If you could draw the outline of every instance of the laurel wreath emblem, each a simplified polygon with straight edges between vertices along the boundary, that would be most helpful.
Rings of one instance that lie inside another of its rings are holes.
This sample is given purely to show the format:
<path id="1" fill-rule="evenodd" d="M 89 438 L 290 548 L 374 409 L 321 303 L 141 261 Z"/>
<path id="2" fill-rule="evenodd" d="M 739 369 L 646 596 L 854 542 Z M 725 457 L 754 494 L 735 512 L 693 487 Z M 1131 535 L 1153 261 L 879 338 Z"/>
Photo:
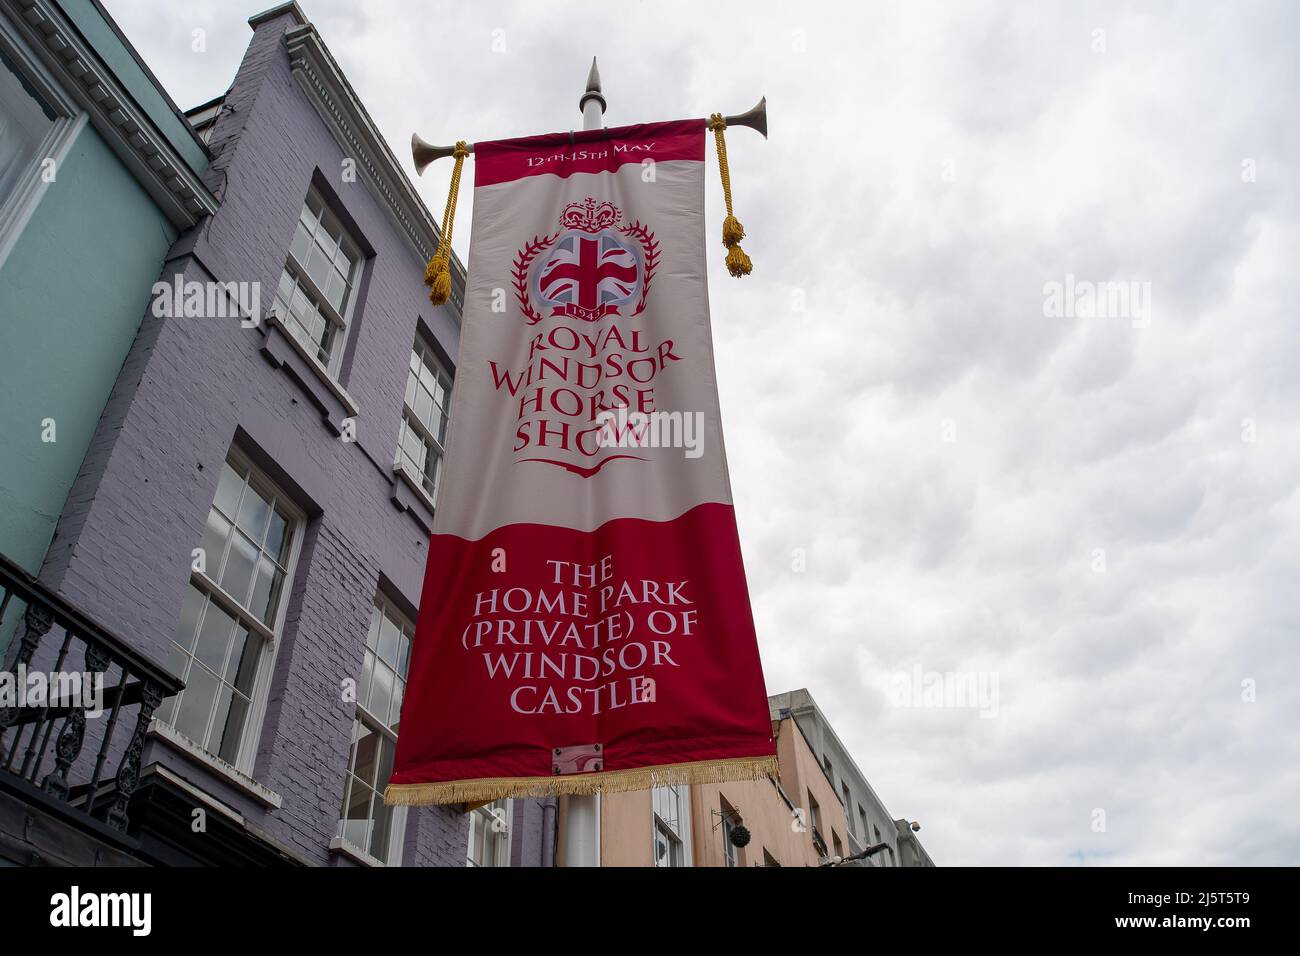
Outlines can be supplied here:
<path id="1" fill-rule="evenodd" d="M 560 237 L 565 230 L 560 230 L 546 236 L 535 236 L 519 250 L 512 264 L 512 277 L 516 298 L 529 327 L 535 325 L 545 317 L 532 306 L 528 286 L 528 273 L 535 259 L 552 246 Z M 629 317 L 637 315 L 644 311 L 649 291 L 659 262 L 660 246 L 653 231 L 638 220 L 631 225 L 615 227 L 617 232 L 641 246 L 644 268 L 644 279 L 641 293 L 636 307 Z"/>
<path id="2" fill-rule="evenodd" d="M 544 317 L 532 308 L 528 291 L 527 275 L 533 260 L 552 245 L 562 235 L 560 230 L 549 236 L 544 237 L 536 236 L 519 251 L 513 265 L 513 273 L 515 292 L 521 308 L 529 326 L 537 324 Z"/>
<path id="3" fill-rule="evenodd" d="M 630 226 L 619 227 L 618 231 L 628 238 L 636 241 L 642 246 L 644 265 L 644 280 L 640 297 L 636 309 L 631 313 L 634 317 L 644 311 L 647 297 L 658 263 L 659 246 L 654 233 L 637 220 Z"/>

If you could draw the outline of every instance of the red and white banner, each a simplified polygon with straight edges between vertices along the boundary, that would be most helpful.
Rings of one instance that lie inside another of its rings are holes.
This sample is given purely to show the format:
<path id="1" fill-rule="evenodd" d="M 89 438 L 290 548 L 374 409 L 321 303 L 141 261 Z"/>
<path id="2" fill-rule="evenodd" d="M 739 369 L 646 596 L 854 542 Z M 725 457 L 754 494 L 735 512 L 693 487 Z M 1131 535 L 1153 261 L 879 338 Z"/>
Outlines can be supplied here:
<path id="1" fill-rule="evenodd" d="M 690 120 L 477 144 L 470 266 L 445 461 L 388 802 L 403 804 L 482 802 L 504 796 L 638 789 L 661 783 L 752 779 L 775 772 L 775 749 L 735 522 L 720 424 L 706 283 L 704 201 L 705 122 Z"/>

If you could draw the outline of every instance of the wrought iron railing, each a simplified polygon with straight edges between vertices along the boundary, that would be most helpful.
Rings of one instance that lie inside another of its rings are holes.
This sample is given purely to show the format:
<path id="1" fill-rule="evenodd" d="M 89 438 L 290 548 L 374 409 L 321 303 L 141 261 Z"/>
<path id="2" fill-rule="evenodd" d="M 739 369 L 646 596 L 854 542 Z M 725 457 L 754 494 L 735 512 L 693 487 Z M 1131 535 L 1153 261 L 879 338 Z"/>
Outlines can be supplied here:
<path id="1" fill-rule="evenodd" d="M 42 584 L 10 559 L 0 554 L 0 647 L 9 636 L 2 669 L 7 692 L 0 699 L 0 771 L 21 787 L 31 787 L 120 833 L 127 831 L 129 802 L 139 780 L 146 730 L 158 704 L 183 689 L 183 682 Z M 36 672 L 42 675 L 87 674 L 98 686 L 98 693 L 87 693 L 83 683 L 73 692 L 73 681 L 48 680 L 40 694 L 27 694 L 18 677 Z M 85 744 L 98 736 L 98 748 L 92 758 Z"/>

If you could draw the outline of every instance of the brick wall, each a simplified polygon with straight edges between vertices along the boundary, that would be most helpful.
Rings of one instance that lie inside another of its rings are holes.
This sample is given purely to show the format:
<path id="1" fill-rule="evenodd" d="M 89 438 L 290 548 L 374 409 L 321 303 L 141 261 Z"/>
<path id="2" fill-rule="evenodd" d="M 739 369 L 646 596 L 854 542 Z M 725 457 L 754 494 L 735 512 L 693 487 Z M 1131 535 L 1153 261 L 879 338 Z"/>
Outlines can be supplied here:
<path id="1" fill-rule="evenodd" d="M 145 318 L 99 423 L 41 576 L 105 624 L 165 662 L 189 578 L 191 550 L 197 547 L 227 450 L 235 443 L 308 514 L 308 525 L 287 609 L 252 776 L 283 799 L 277 810 L 160 741 L 151 741 L 145 758 L 167 764 L 314 864 L 341 865 L 348 861 L 327 849 L 338 819 L 354 709 L 341 696 L 341 680 L 359 675 L 373 598 L 378 590 L 411 612 L 417 607 L 429 534 L 411 514 L 393 505 L 392 471 L 411 346 L 420 324 L 454 361 L 459 337 L 455 316 L 429 305 L 422 282 L 422 264 L 362 181 L 346 182 L 340 176 L 344 154 L 292 74 L 282 35 L 297 22 L 290 13 L 258 25 L 211 139 L 216 156 L 207 179 L 223 203 L 218 213 L 178 240 L 164 266 L 162 280 L 260 281 L 263 310 L 269 308 L 305 194 L 314 181 L 369 251 L 340 378 L 359 406 L 356 442 L 345 442 L 326 424 L 301 385 L 262 355 L 265 329 L 244 329 L 236 318 Z M 406 863 L 464 865 L 468 826 L 464 814 L 431 807 L 409 813 Z M 541 801 L 516 801 L 518 863 L 535 865 L 541 858 Z"/>

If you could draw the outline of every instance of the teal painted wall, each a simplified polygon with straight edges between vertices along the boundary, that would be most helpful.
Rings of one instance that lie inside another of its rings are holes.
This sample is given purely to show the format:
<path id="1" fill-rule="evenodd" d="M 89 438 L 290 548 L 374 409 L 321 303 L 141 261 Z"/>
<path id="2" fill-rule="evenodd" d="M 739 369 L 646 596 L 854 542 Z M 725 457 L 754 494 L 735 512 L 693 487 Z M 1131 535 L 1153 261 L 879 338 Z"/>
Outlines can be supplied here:
<path id="1" fill-rule="evenodd" d="M 178 234 L 144 190 L 89 124 L 82 128 L 0 271 L 0 544 L 1 551 L 34 573 L 39 569 L 101 413 L 146 310 L 165 255 Z M 56 442 L 42 442 L 42 420 L 55 419 Z"/>

